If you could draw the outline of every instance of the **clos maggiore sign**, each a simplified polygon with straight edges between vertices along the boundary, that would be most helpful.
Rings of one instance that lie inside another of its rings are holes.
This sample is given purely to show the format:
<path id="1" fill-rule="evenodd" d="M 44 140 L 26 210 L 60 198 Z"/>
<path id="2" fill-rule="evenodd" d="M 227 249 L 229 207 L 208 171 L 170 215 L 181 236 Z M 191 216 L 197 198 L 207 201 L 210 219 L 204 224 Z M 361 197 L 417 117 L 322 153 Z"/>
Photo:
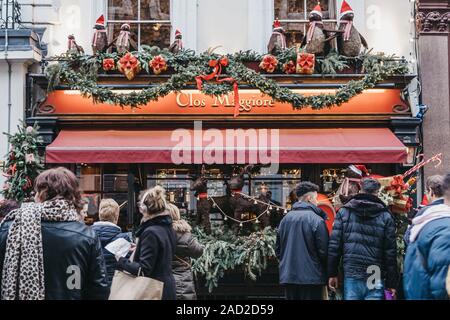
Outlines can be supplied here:
<path id="1" fill-rule="evenodd" d="M 119 115 L 190 115 L 194 116 L 209 115 L 233 116 L 234 110 L 234 98 L 232 94 L 216 97 L 207 96 L 196 90 L 186 90 L 172 93 L 156 101 L 149 102 L 147 105 L 136 108 L 116 106 L 104 103 L 95 103 L 89 98 L 82 97 L 79 91 L 63 90 L 59 90 L 49 93 L 47 98 L 41 105 L 38 114 L 69 115 L 106 115 L 110 114 Z M 405 106 L 400 97 L 400 89 L 371 89 L 353 98 L 348 102 L 338 107 L 326 108 L 322 110 L 314 110 L 307 108 L 300 110 L 294 110 L 290 104 L 276 102 L 270 97 L 257 90 L 240 90 L 239 94 L 240 116 L 253 115 L 289 115 L 328 114 L 394 114 L 393 107 Z M 336 91 L 328 89 L 324 90 L 293 90 L 304 95 L 331 94 Z M 123 91 L 117 90 L 118 93 L 131 91 Z"/>

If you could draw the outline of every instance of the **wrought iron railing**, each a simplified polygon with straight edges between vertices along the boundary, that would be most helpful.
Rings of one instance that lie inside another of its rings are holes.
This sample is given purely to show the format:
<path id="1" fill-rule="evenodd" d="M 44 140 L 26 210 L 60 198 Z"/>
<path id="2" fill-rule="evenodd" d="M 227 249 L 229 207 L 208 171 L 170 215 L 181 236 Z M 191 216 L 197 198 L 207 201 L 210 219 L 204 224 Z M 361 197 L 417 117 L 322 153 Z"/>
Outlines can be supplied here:
<path id="1" fill-rule="evenodd" d="M 21 6 L 17 0 L 0 0 L 0 29 L 16 29 L 20 27 L 22 19 L 21 14 Z"/>

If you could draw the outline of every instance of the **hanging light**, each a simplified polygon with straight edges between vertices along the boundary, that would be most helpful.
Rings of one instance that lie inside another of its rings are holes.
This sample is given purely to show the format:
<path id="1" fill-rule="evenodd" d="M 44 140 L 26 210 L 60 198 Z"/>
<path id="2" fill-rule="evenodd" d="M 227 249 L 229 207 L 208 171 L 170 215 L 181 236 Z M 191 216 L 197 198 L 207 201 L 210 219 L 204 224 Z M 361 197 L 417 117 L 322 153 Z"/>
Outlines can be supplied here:
<path id="1" fill-rule="evenodd" d="M 227 221 L 228 219 L 228 217 L 226 215 L 224 218 L 224 221 Z"/>
<path id="2" fill-rule="evenodd" d="M 258 202 L 255 198 L 254 203 L 255 205 L 259 203 Z"/>
<path id="3" fill-rule="evenodd" d="M 286 210 L 288 209 L 284 209 L 284 214 L 287 214 L 288 211 Z"/>
<path id="4" fill-rule="evenodd" d="M 268 209 L 271 210 L 274 208 L 270 205 Z"/>
<path id="5" fill-rule="evenodd" d="M 259 224 L 259 220 L 257 218 L 255 221 L 256 224 Z"/>
<path id="6" fill-rule="evenodd" d="M 243 224 L 242 221 L 239 225 L 239 227 L 241 227 L 242 229 L 243 225 Z"/>

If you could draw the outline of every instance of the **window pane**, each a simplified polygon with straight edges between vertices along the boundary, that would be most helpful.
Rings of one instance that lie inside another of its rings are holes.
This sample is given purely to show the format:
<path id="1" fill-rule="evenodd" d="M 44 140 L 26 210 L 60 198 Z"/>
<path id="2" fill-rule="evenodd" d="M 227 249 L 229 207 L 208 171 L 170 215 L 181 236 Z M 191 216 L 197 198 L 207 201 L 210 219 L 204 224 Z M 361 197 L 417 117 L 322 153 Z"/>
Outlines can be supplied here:
<path id="1" fill-rule="evenodd" d="M 120 31 L 121 23 L 108 23 L 108 43 L 110 43 L 119 36 Z M 130 24 L 131 30 L 131 37 L 136 44 L 138 43 L 138 25 L 136 24 Z M 115 44 L 114 44 L 110 47 L 112 47 L 112 51 L 115 52 L 116 50 Z M 139 48 L 136 48 L 130 47 L 130 51 L 136 50 Z"/>
<path id="2" fill-rule="evenodd" d="M 275 0 L 275 18 L 282 20 L 290 19 L 293 20 L 300 20 L 298 19 L 305 20 L 305 4 L 304 0 Z"/>
<path id="3" fill-rule="evenodd" d="M 141 0 L 141 20 L 170 20 L 170 0 Z"/>
<path id="4" fill-rule="evenodd" d="M 170 45 L 170 32 L 171 26 L 166 24 L 165 25 L 157 24 L 141 24 L 141 45 L 157 46 L 161 48 L 168 48 Z"/>
<path id="5" fill-rule="evenodd" d="M 138 20 L 138 0 L 108 0 L 108 20 Z"/>

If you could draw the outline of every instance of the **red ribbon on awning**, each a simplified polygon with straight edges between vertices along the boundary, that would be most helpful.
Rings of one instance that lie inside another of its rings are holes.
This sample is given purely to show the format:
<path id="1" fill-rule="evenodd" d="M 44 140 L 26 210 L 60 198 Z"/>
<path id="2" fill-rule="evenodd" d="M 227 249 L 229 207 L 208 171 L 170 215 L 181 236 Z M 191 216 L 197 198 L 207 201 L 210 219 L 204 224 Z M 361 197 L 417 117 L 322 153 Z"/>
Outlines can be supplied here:
<path id="1" fill-rule="evenodd" d="M 230 77 L 219 79 L 222 72 L 222 68 L 228 65 L 228 57 L 223 57 L 216 60 L 209 60 L 209 66 L 213 68 L 213 72 L 207 75 L 200 75 L 195 77 L 197 83 L 197 87 L 200 92 L 202 89 L 203 81 L 210 81 L 214 79 L 219 83 L 227 82 L 231 82 L 233 84 L 234 96 L 234 106 L 235 104 L 234 113 L 235 119 L 239 114 L 239 99 L 238 84 L 236 79 Z"/>

